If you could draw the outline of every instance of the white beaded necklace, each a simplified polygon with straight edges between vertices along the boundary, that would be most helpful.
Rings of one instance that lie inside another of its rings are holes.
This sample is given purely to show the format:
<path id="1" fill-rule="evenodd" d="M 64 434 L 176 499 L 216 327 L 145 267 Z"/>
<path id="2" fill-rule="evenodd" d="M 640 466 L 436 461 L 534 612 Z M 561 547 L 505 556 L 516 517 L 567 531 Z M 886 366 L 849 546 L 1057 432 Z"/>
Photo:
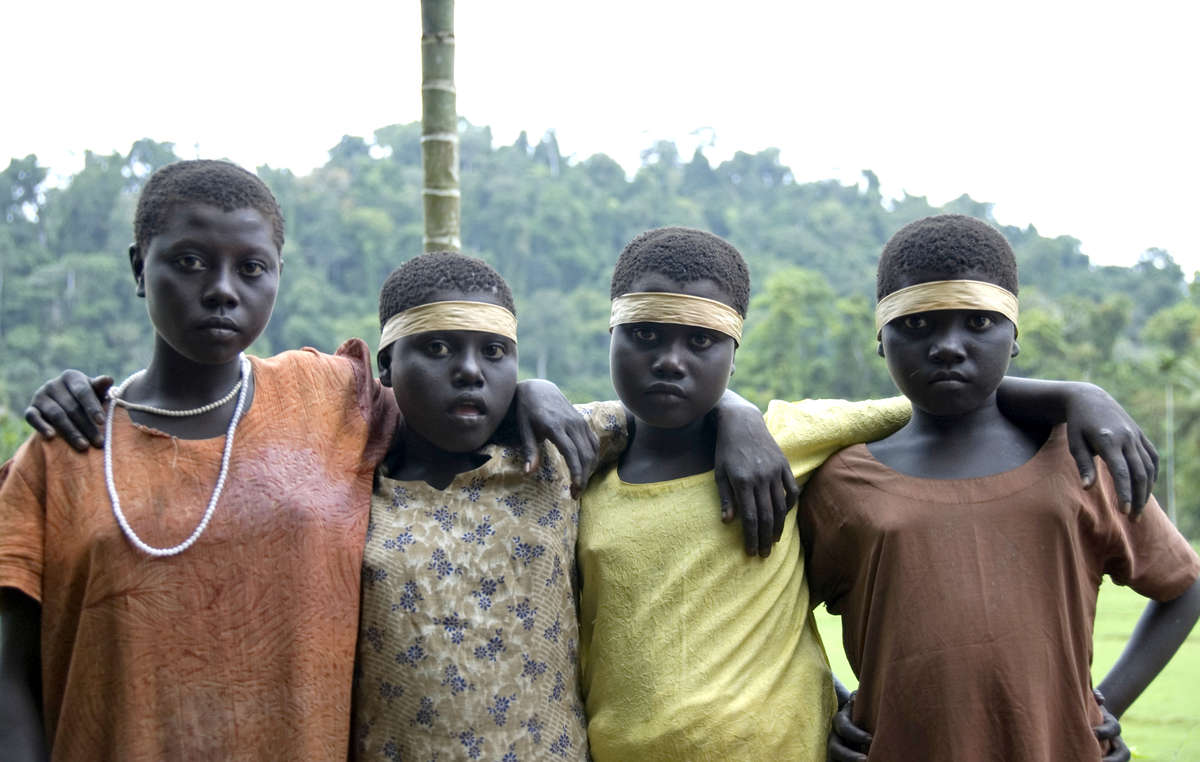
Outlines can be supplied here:
<path id="1" fill-rule="evenodd" d="M 218 401 L 192 410 L 172 411 L 125 402 L 120 398 L 129 385 L 145 373 L 144 369 L 133 374 L 114 390 L 110 389 L 108 397 L 115 404 L 110 404 L 106 415 L 104 443 L 104 459 L 105 479 L 115 518 L 126 537 L 138 549 L 151 556 L 164 557 L 179 554 L 193 545 L 207 527 L 222 492 L 228 471 L 235 431 L 244 409 L 251 370 L 249 361 L 244 355 L 239 355 L 239 381 L 227 396 Z M 128 523 L 121 509 L 113 475 L 112 462 L 112 425 L 115 407 L 121 404 L 131 409 L 167 416 L 184 416 L 201 414 L 228 402 L 236 391 L 238 396 L 237 404 L 227 429 L 219 474 L 210 500 L 199 524 L 187 539 L 177 545 L 167 548 L 157 548 L 149 545 L 140 539 Z"/>
<path id="2" fill-rule="evenodd" d="M 145 412 L 166 417 L 186 417 L 198 415 L 208 412 L 229 403 L 239 391 L 243 383 L 243 377 L 239 376 L 237 383 L 232 387 L 228 394 L 220 399 L 197 408 L 182 410 L 170 410 L 142 404 L 129 402 L 117 396 L 109 395 L 114 403 L 127 409 Z M 119 394 L 128 383 L 146 371 L 142 370 L 125 381 L 117 391 Z"/>

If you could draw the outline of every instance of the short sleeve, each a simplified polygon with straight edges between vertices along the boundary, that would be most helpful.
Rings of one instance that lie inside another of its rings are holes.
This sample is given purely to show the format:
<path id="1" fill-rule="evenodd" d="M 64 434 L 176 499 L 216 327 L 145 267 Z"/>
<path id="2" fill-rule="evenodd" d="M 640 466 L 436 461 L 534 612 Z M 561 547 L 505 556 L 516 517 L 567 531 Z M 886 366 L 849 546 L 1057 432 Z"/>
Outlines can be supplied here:
<path id="1" fill-rule="evenodd" d="M 801 483 L 831 455 L 846 446 L 873 441 L 886 437 L 907 423 L 911 415 L 911 404 L 903 396 L 886 399 L 851 402 L 840 400 L 806 400 L 795 402 L 771 400 L 765 418 L 769 429 L 792 466 L 794 475 Z"/>
<path id="2" fill-rule="evenodd" d="M 628 444 L 628 430 L 627 415 L 624 405 L 619 401 L 604 401 L 575 406 L 577 410 L 585 419 L 588 425 L 597 437 L 599 443 L 597 457 L 599 465 L 611 464 L 617 460 Z"/>
<path id="3" fill-rule="evenodd" d="M 362 339 L 352 338 L 345 341 L 334 355 L 349 362 L 353 370 L 355 388 L 360 411 L 367 422 L 368 436 L 363 455 L 364 463 L 373 467 L 381 461 L 387 450 L 399 419 L 399 410 L 394 397 L 373 375 L 371 352 Z"/>
<path id="4" fill-rule="evenodd" d="M 824 601 L 832 613 L 841 613 L 838 602 L 845 589 L 844 569 L 848 551 L 844 546 L 847 533 L 843 531 L 846 519 L 838 507 L 836 491 L 827 488 L 837 477 L 829 472 L 836 470 L 836 460 L 831 460 L 820 468 L 802 493 L 797 510 L 797 524 L 805 555 L 805 573 L 810 595 L 810 606 L 815 607 Z"/>
<path id="5" fill-rule="evenodd" d="M 1162 602 L 1170 601 L 1184 593 L 1200 575 L 1200 557 L 1166 515 L 1152 496 L 1135 523 L 1116 509 L 1118 501 L 1106 468 L 1101 462 L 1098 467 L 1101 471 L 1089 496 L 1093 501 L 1093 508 L 1098 514 L 1097 523 L 1106 528 L 1102 535 L 1107 538 L 1106 558 L 1103 570 L 1118 584 L 1130 587 L 1143 596 Z"/>
<path id="6" fill-rule="evenodd" d="M 46 510 L 46 445 L 35 436 L 25 442 L 12 459 L 0 466 L 0 587 L 13 587 L 40 602 L 42 598 L 42 583 Z"/>

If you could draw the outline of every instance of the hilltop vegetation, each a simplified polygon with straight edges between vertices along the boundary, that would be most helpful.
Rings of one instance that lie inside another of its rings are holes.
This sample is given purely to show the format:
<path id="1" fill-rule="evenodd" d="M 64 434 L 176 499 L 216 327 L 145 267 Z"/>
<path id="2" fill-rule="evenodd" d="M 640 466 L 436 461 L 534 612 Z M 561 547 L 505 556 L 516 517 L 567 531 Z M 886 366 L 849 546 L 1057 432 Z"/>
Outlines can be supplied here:
<path id="1" fill-rule="evenodd" d="M 991 219 L 990 206 L 965 195 L 939 208 L 918 197 L 883 199 L 876 176 L 867 170 L 857 187 L 830 181 L 798 183 L 775 149 L 739 154 L 713 167 L 701 152 L 682 158 L 672 143 L 655 144 L 632 179 L 604 154 L 575 162 L 560 154 L 552 133 L 533 144 L 523 135 L 513 146 L 493 146 L 489 129 L 462 123 L 461 129 L 463 248 L 497 266 L 514 288 L 520 320 L 522 373 L 550 377 L 576 400 L 613 397 L 607 374 L 608 280 L 615 257 L 630 237 L 649 227 L 674 223 L 710 229 L 736 244 L 749 261 L 755 287 L 747 335 L 737 360 L 734 388 L 761 405 L 773 397 L 867 397 L 895 393 L 873 343 L 874 266 L 883 243 L 902 224 L 932 213 L 951 211 Z M 0 456 L 7 457 L 25 432 L 14 417 L 40 382 L 67 366 L 121 377 L 146 364 L 151 334 L 125 258 L 136 196 L 150 171 L 177 158 L 172 145 L 144 139 L 124 154 L 87 154 L 84 168 L 66 182 L 50 188 L 35 156 L 12 160 L 0 176 L 0 348 Z M 1021 272 L 1021 353 L 1011 369 L 1015 374 L 1089 380 L 1108 388 L 1138 419 L 1166 457 L 1165 400 L 1168 384 L 1173 395 L 1180 528 L 1195 538 L 1200 529 L 1200 493 L 1187 487 L 1200 483 L 1200 286 L 1189 284 L 1167 251 L 1147 250 L 1133 267 L 1094 267 L 1072 237 L 1045 238 L 1034 229 L 1000 226 L 1017 251 Z M 330 352 L 347 336 L 377 337 L 376 291 L 391 268 L 421 251 L 420 126 L 412 124 L 381 127 L 370 140 L 347 136 L 330 151 L 328 163 L 306 176 L 262 166 L 257 170 L 278 196 L 287 218 L 286 267 L 275 316 L 253 351 L 264 354 L 309 344 Z M 1156 494 L 1166 502 L 1165 471 Z"/>

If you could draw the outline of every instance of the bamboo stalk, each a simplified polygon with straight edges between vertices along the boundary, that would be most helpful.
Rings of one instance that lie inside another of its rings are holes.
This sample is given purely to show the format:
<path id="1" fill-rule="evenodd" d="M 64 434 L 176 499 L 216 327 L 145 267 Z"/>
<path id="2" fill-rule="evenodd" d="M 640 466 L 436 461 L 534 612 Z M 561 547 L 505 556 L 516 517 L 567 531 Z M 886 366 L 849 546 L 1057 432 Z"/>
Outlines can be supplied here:
<path id="1" fill-rule="evenodd" d="M 424 174 L 423 203 L 425 228 L 424 251 L 457 250 L 461 249 L 460 224 L 459 159 L 454 66 L 455 40 L 453 30 L 454 0 L 421 0 L 422 24 L 422 161 Z"/>

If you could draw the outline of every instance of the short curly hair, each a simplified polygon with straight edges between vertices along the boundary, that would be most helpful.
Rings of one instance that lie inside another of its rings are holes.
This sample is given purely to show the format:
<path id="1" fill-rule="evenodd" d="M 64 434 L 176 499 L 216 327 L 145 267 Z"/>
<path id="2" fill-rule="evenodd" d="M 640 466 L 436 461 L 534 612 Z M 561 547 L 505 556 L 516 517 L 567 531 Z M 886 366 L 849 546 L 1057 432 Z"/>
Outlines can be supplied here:
<path id="1" fill-rule="evenodd" d="M 648 273 L 660 273 L 680 283 L 688 283 L 706 279 L 714 281 L 726 291 L 730 298 L 732 307 L 744 318 L 747 312 L 750 292 L 750 278 L 748 268 L 740 252 L 730 243 L 712 233 L 685 227 L 663 227 L 641 233 L 628 243 L 620 255 L 613 271 L 610 295 L 613 299 L 630 292 L 633 283 L 642 275 Z"/>
<path id="2" fill-rule="evenodd" d="M 230 162 L 215 160 L 185 160 L 166 165 L 155 171 L 147 181 L 139 197 L 134 220 L 135 242 L 139 249 L 146 250 L 151 239 L 165 230 L 172 208 L 179 203 L 196 202 L 209 204 L 227 212 L 247 208 L 255 209 L 271 224 L 273 241 L 281 252 L 284 244 L 284 218 L 278 203 L 271 191 L 256 175 Z"/>
<path id="3" fill-rule="evenodd" d="M 890 238 L 883 248 L 877 271 L 877 300 L 912 283 L 907 276 L 913 273 L 936 276 L 924 279 L 951 280 L 967 275 L 1001 286 L 1016 295 L 1018 291 L 1018 276 L 1015 256 L 1009 243 L 997 229 L 982 220 L 958 214 L 928 216 L 905 225 Z"/>
<path id="4" fill-rule="evenodd" d="M 481 259 L 450 251 L 438 251 L 416 256 L 394 270 L 383 283 L 379 299 L 379 317 L 381 329 L 393 315 L 432 301 L 432 295 L 439 291 L 456 290 L 465 294 L 486 292 L 494 294 L 500 304 L 515 315 L 516 311 L 510 287 L 497 271 Z"/>

